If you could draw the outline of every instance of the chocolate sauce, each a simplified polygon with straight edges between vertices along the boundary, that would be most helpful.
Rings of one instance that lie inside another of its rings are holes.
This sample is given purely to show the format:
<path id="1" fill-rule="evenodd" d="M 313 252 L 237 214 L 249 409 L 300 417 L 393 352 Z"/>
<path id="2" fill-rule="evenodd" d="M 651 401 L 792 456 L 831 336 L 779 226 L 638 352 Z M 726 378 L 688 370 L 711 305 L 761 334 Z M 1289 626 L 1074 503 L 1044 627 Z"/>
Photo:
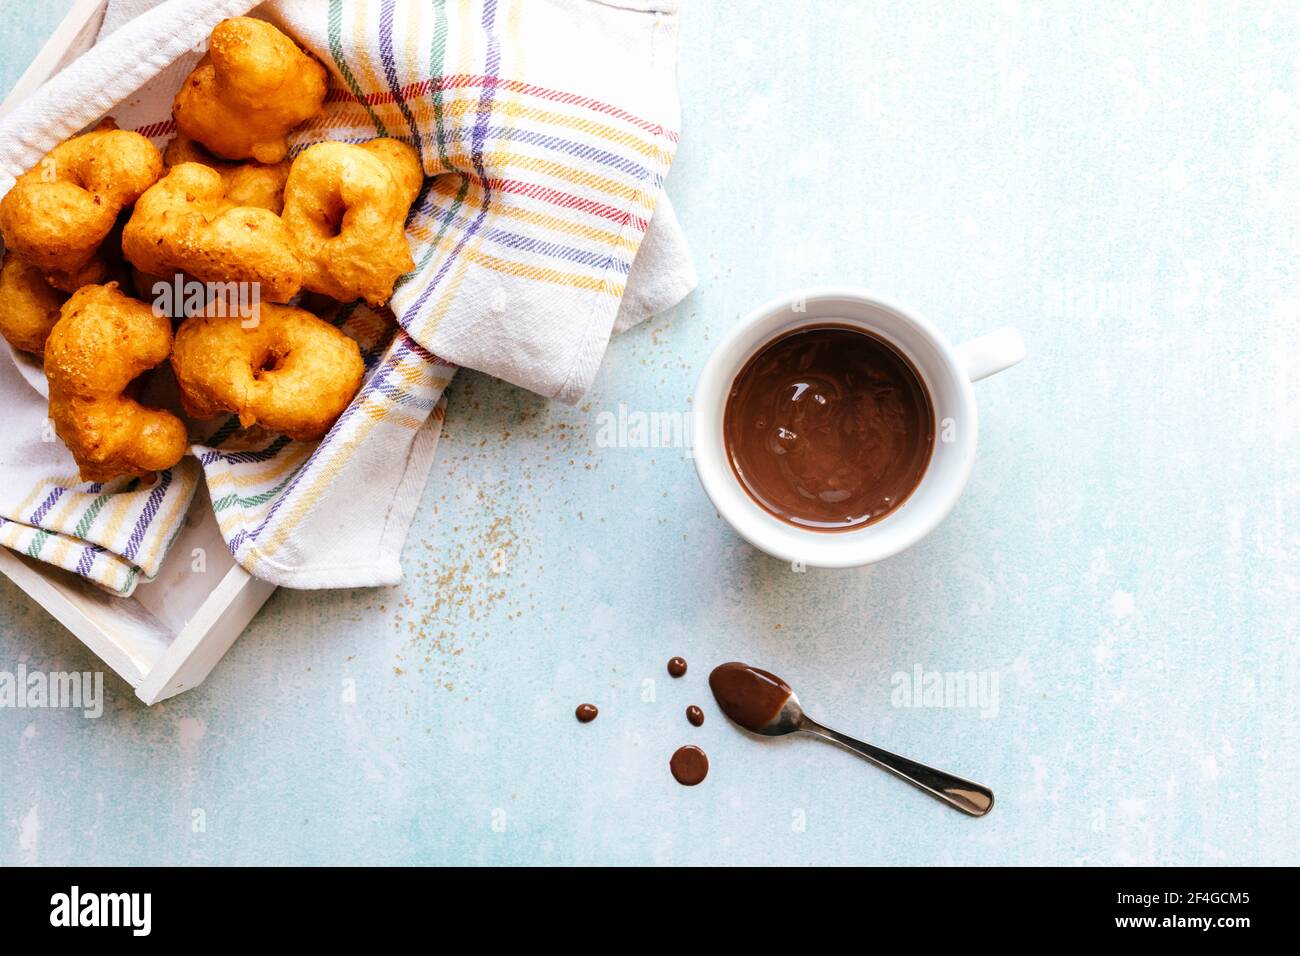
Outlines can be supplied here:
<path id="1" fill-rule="evenodd" d="M 575 711 L 575 715 L 578 721 L 582 723 L 586 723 L 590 722 L 596 718 L 598 714 L 598 709 L 594 704 L 584 703 L 578 706 Z"/>
<path id="2" fill-rule="evenodd" d="M 844 531 L 876 522 L 901 505 L 918 486 L 926 470 L 935 440 L 935 415 L 928 392 L 912 364 L 884 340 L 854 327 L 827 325 L 795 330 L 769 343 L 747 363 L 733 381 L 724 414 L 724 443 L 735 475 L 754 501 L 774 516 L 793 525 L 823 531 Z"/>
<path id="3" fill-rule="evenodd" d="M 694 786 L 703 781 L 707 775 L 709 767 L 707 756 L 701 749 L 693 745 L 688 745 L 680 748 L 674 753 L 670 761 L 670 769 L 673 776 L 678 782 L 686 786 Z"/>
<path id="4" fill-rule="evenodd" d="M 686 710 L 686 715 L 688 722 L 697 727 L 702 725 L 704 721 L 704 714 L 701 708 L 695 705 L 689 705 Z"/>
<path id="5" fill-rule="evenodd" d="M 675 656 L 668 661 L 667 666 L 668 673 L 675 678 L 679 678 L 685 675 L 687 671 L 687 663 L 683 657 Z"/>
<path id="6" fill-rule="evenodd" d="M 719 666 L 710 673 L 709 685 L 720 708 L 727 717 L 747 730 L 757 732 L 777 715 L 793 691 L 782 679 L 766 671 L 739 662 L 731 662 Z"/>

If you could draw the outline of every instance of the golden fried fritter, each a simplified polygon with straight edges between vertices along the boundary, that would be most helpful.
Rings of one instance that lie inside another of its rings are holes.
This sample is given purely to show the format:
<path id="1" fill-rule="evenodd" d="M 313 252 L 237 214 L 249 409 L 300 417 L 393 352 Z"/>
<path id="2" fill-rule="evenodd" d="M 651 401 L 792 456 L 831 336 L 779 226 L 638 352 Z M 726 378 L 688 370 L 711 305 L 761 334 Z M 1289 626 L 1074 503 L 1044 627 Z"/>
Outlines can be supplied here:
<path id="1" fill-rule="evenodd" d="M 96 255 L 120 213 L 158 179 L 162 171 L 161 156 L 149 140 L 135 132 L 103 127 L 61 143 L 34 167 L 21 175 L 0 204 L 0 229 L 7 249 L 41 270 L 55 287 L 71 292 L 89 282 L 103 281 L 110 267 Z"/>
<path id="2" fill-rule="evenodd" d="M 122 250 L 127 260 L 144 274 L 168 276 L 180 271 L 202 282 L 258 282 L 261 299 L 283 303 L 298 292 L 303 270 L 283 221 L 273 213 L 263 208 L 236 205 L 226 196 L 226 182 L 217 170 L 195 163 L 178 164 L 140 197 L 123 231 Z"/>
<path id="3" fill-rule="evenodd" d="M 271 24 L 248 16 L 224 20 L 212 31 L 207 52 L 174 98 L 173 111 L 178 128 L 219 157 L 231 160 L 251 158 L 263 163 L 277 163 L 287 155 L 286 134 L 321 109 L 326 91 L 326 71 L 322 65 Z"/>
<path id="4" fill-rule="evenodd" d="M 178 417 L 162 409 L 145 407 L 124 393 L 136 377 L 167 360 L 172 344 L 171 324 L 166 317 L 156 316 L 148 305 L 123 295 L 115 284 L 84 286 L 64 304 L 60 319 L 45 342 L 45 370 L 48 381 L 50 418 L 57 433 L 72 453 L 84 480 L 105 482 L 118 477 L 161 471 L 176 464 L 187 450 L 186 428 Z"/>
<path id="5" fill-rule="evenodd" d="M 48 283 L 41 271 L 12 253 L 6 253 L 0 271 L 0 333 L 15 348 L 39 355 L 43 354 L 46 339 L 60 316 L 60 309 L 69 296 Z"/>
<path id="6" fill-rule="evenodd" d="M 322 438 L 356 394 L 365 369 L 356 343 L 333 326 L 304 310 L 262 303 L 256 323 L 235 315 L 221 315 L 218 305 L 209 305 L 208 314 L 186 319 L 177 331 L 171 360 L 186 412 L 197 418 L 210 418 L 223 411 L 236 412 L 245 427 L 257 424 L 301 441 Z"/>
<path id="7" fill-rule="evenodd" d="M 376 306 L 387 303 L 397 278 L 415 267 L 405 233 L 405 219 L 423 184 L 422 170 L 415 148 L 396 140 L 378 139 L 359 145 L 331 142 L 312 145 L 295 158 L 286 184 L 283 217 L 303 266 L 303 288 L 346 302 L 359 297 Z"/>
<path id="8" fill-rule="evenodd" d="M 235 162 L 219 159 L 203 146 L 179 132 L 168 144 L 163 153 L 163 161 L 168 168 L 187 162 L 195 162 L 215 169 L 222 177 L 225 184 L 226 197 L 233 205 L 263 208 L 279 215 L 283 206 L 283 191 L 290 167 L 288 159 L 271 165 L 253 161 Z"/>

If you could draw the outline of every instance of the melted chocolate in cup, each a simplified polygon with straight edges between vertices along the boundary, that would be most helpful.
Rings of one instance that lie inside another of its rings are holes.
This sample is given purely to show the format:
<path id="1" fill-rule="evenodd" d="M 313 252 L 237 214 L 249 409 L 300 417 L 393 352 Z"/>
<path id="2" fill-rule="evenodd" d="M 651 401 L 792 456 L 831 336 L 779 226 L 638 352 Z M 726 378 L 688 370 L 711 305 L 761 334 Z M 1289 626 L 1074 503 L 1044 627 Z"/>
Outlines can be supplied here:
<path id="1" fill-rule="evenodd" d="M 598 714 L 598 708 L 594 705 L 587 703 L 579 705 L 575 710 L 575 715 L 577 720 L 582 723 L 588 723 L 595 719 Z"/>
<path id="2" fill-rule="evenodd" d="M 687 663 L 683 657 L 675 656 L 668 661 L 667 666 L 668 673 L 675 678 L 679 678 L 685 675 L 687 671 Z"/>
<path id="3" fill-rule="evenodd" d="M 680 783 L 686 786 L 694 786 L 703 781 L 707 775 L 709 767 L 707 756 L 701 749 L 693 745 L 688 745 L 680 748 L 674 753 L 670 761 L 670 770 L 674 778 Z"/>
<path id="4" fill-rule="evenodd" d="M 799 527 L 828 532 L 853 530 L 880 520 L 904 503 L 923 479 L 935 442 L 935 414 L 928 391 L 912 364 L 888 342 L 854 326 L 826 325 L 799 328 L 768 343 L 742 368 L 733 381 L 724 412 L 723 430 L 726 452 L 737 479 L 756 503 L 780 520 Z"/>
<path id="5" fill-rule="evenodd" d="M 793 691 L 782 679 L 766 671 L 738 662 L 731 662 L 719 666 L 710 673 L 709 684 L 721 711 L 731 720 L 747 730 L 758 732 L 778 714 Z"/>
<path id="6" fill-rule="evenodd" d="M 701 708 L 695 705 L 689 705 L 686 710 L 686 715 L 688 722 L 697 727 L 702 725 L 704 721 L 704 714 Z"/>

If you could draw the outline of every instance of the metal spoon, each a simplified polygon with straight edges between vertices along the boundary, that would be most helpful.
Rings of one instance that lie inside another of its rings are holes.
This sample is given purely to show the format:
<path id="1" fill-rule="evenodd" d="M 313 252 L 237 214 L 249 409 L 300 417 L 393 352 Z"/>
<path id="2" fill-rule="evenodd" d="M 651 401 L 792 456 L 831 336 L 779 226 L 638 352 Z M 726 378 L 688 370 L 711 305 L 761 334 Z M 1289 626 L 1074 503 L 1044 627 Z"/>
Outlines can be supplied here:
<path id="1" fill-rule="evenodd" d="M 822 725 L 805 714 L 793 690 L 773 674 L 746 665 L 729 664 L 719 667 L 709 680 L 722 710 L 731 719 L 746 729 L 765 736 L 780 736 L 797 732 L 806 732 L 840 745 L 952 807 L 971 816 L 979 817 L 988 813 L 994 805 L 994 795 L 989 788 L 938 769 L 932 768 L 840 733 Z M 744 677 L 758 681 L 758 701 L 753 696 L 741 700 L 727 693 L 729 687 L 715 682 L 715 675 L 728 670 L 735 676 L 739 667 L 748 672 Z M 764 720 L 763 697 L 774 704 L 782 693 L 787 695 L 777 711 Z"/>

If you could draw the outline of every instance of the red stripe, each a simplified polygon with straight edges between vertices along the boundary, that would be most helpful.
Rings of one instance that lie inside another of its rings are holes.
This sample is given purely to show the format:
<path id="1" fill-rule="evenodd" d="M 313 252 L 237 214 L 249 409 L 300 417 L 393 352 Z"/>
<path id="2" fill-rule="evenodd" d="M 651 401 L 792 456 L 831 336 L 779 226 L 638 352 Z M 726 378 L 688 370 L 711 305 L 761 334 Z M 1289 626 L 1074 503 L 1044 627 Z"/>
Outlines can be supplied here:
<path id="1" fill-rule="evenodd" d="M 172 118 L 137 128 L 134 131 L 147 138 L 153 138 L 165 135 L 175 131 L 175 124 Z"/>
<path id="2" fill-rule="evenodd" d="M 401 88 L 399 92 L 402 99 L 410 100 L 437 91 L 483 87 L 497 87 L 513 92 L 531 95 L 556 102 L 578 106 L 619 119 L 657 136 L 663 137 L 674 143 L 679 140 L 679 133 L 636 116 L 612 105 L 591 98 L 512 80 L 489 76 L 460 74 L 418 81 Z M 373 105 L 391 104 L 397 101 L 398 94 L 388 90 L 366 94 L 363 101 L 347 90 L 335 86 L 327 95 L 327 102 L 349 102 Z"/>
<path id="3" fill-rule="evenodd" d="M 547 202 L 560 207 L 576 209 L 613 221 L 621 225 L 631 224 L 643 233 L 648 227 L 648 221 L 618 208 L 591 200 L 536 184 L 513 180 L 489 179 L 483 184 L 488 189 L 517 194 Z"/>
<path id="4" fill-rule="evenodd" d="M 405 345 L 419 357 L 432 365 L 452 369 L 458 369 L 458 366 L 429 351 L 407 333 L 399 327 L 398 333 L 405 341 Z"/>

